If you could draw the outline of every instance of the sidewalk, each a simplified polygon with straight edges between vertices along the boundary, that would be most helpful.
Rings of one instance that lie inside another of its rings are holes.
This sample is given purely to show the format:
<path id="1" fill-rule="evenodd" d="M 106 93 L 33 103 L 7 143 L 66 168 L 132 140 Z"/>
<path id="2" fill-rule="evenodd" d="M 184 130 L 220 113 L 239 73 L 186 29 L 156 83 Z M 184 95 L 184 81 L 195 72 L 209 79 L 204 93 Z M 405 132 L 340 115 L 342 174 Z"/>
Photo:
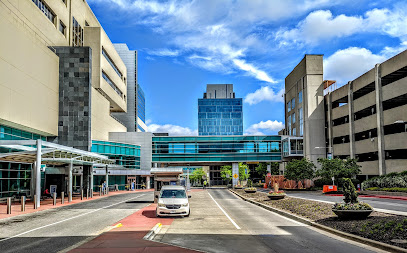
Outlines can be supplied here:
<path id="1" fill-rule="evenodd" d="M 115 252 L 178 252 L 184 253 L 191 252 L 197 252 L 192 250 L 191 250 L 169 245 L 142 239 L 157 223 L 161 223 L 163 225 L 171 225 L 175 218 L 156 218 L 155 212 L 156 204 L 152 204 L 144 208 L 127 217 L 115 224 L 114 228 L 109 231 L 104 233 L 92 240 L 70 251 L 70 253 Z"/>
<path id="2" fill-rule="evenodd" d="M 57 198 L 57 203 L 54 207 L 52 198 L 41 201 L 40 209 L 34 209 L 34 205 L 33 201 L 27 201 L 25 207 L 25 212 L 21 212 L 21 205 L 18 201 L 13 203 L 11 209 L 11 214 L 7 214 L 7 206 L 5 203 L 0 205 L 0 219 L 12 217 L 25 214 L 33 213 L 49 209 L 57 208 L 62 206 L 66 206 L 78 203 L 80 203 L 106 197 L 123 194 L 135 192 L 145 192 L 154 191 L 151 189 L 147 190 L 125 191 L 112 191 L 107 195 L 99 196 L 99 193 L 94 193 L 93 198 L 88 198 L 84 197 L 82 201 L 79 196 L 73 196 L 72 202 L 68 203 L 68 199 L 69 198 L 65 197 L 64 204 L 61 204 L 61 198 Z"/>

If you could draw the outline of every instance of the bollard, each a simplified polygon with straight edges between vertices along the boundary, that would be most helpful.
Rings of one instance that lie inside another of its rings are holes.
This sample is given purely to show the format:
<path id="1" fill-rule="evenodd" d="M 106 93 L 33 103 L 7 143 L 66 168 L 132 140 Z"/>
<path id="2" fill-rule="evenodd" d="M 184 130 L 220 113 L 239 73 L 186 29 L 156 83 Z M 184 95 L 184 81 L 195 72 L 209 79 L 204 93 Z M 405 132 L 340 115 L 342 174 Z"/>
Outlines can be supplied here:
<path id="1" fill-rule="evenodd" d="M 93 189 L 90 189 L 90 198 L 93 198 Z"/>
<path id="2" fill-rule="evenodd" d="M 83 200 L 83 189 L 81 189 L 81 200 Z"/>
<path id="3" fill-rule="evenodd" d="M 7 214 L 11 214 L 11 197 L 8 197 L 7 200 Z"/>
<path id="4" fill-rule="evenodd" d="M 86 189 L 86 199 L 88 199 L 89 193 L 89 189 Z"/>
<path id="5" fill-rule="evenodd" d="M 56 192 L 54 192 L 53 195 L 53 204 L 55 207 L 56 203 Z"/>
<path id="6" fill-rule="evenodd" d="M 99 196 L 102 196 L 102 188 L 100 186 L 99 191 Z"/>
<path id="7" fill-rule="evenodd" d="M 37 201 L 37 197 L 35 194 L 34 196 L 34 209 L 35 209 L 39 208 L 37 206 L 37 202 L 36 199 Z"/>
<path id="8" fill-rule="evenodd" d="M 70 191 L 68 191 L 68 203 L 72 202 L 72 192 Z"/>
<path id="9" fill-rule="evenodd" d="M 61 204 L 64 204 L 64 192 L 61 192 Z"/>
<path id="10" fill-rule="evenodd" d="M 21 198 L 21 212 L 25 212 L 25 202 L 26 198 L 27 197 L 23 196 Z"/>

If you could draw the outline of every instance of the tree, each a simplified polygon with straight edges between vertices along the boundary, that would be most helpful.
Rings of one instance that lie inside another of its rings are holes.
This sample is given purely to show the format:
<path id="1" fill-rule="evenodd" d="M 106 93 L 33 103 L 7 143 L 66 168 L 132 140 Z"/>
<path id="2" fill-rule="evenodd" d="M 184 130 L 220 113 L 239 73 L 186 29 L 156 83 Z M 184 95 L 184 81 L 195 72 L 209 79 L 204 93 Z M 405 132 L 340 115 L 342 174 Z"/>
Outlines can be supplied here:
<path id="1" fill-rule="evenodd" d="M 226 184 L 229 184 L 231 179 L 232 179 L 232 167 L 229 165 L 225 165 L 221 167 L 221 171 L 220 174 L 223 179 L 228 183 Z"/>
<path id="2" fill-rule="evenodd" d="M 314 178 L 315 172 L 314 173 L 314 168 L 316 167 L 313 162 L 305 158 L 298 160 L 294 159 L 287 163 L 286 169 L 285 172 L 285 178 L 289 180 L 302 181 L 306 179 L 310 179 Z"/>
<path id="3" fill-rule="evenodd" d="M 262 162 L 258 164 L 255 169 L 258 174 L 262 177 L 264 178 L 267 174 L 267 165 L 270 164 L 271 166 L 271 172 L 269 172 L 273 175 L 278 175 L 279 173 L 279 166 L 278 162 L 274 162 L 268 163 Z"/>
<path id="4" fill-rule="evenodd" d="M 360 168 L 361 166 L 357 164 L 357 159 L 348 158 L 344 160 L 337 158 L 333 159 L 321 158 L 317 162 L 321 164 L 321 168 L 316 173 L 316 175 L 321 177 L 325 179 L 330 179 L 333 177 L 334 179 L 347 178 L 351 178 L 355 176 L 361 172 Z"/>
<path id="5" fill-rule="evenodd" d="M 316 175 L 325 179 L 330 180 L 334 178 L 338 179 L 340 174 L 343 169 L 343 162 L 341 159 L 337 158 L 331 159 L 323 158 L 319 158 L 317 162 L 321 164 L 321 169 L 317 170 Z"/>
<path id="6" fill-rule="evenodd" d="M 239 182 L 244 181 L 248 179 L 250 175 L 249 172 L 248 165 L 243 163 L 239 163 Z"/>
<path id="7" fill-rule="evenodd" d="M 203 168 L 198 168 L 193 171 L 193 173 L 189 176 L 191 177 L 189 177 L 191 181 L 197 181 L 201 183 L 202 181 L 202 179 L 205 175 L 205 170 L 204 172 Z"/>

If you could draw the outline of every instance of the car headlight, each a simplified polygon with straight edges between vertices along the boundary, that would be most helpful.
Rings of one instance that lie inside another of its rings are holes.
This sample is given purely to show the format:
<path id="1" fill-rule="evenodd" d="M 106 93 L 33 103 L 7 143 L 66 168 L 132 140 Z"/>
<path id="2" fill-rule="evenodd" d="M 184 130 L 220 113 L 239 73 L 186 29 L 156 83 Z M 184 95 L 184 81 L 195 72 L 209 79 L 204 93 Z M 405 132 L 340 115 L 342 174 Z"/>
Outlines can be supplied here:
<path id="1" fill-rule="evenodd" d="M 187 207 L 188 205 L 188 203 L 184 204 L 182 204 L 183 207 Z"/>
<path id="2" fill-rule="evenodd" d="M 158 203 L 158 206 L 161 207 L 165 207 L 166 205 L 162 203 Z"/>

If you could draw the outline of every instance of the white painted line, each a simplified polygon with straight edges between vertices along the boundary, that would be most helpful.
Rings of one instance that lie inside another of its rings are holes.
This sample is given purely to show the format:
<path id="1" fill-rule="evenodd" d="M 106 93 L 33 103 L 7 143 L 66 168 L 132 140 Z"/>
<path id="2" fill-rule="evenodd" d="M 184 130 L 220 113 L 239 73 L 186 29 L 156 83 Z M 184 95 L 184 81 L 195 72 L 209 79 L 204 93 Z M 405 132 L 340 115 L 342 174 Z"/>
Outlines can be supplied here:
<path id="1" fill-rule="evenodd" d="M 53 223 L 36 228 L 10 237 L 5 238 L 1 240 L 0 241 L 1 242 L 26 234 L 30 233 L 34 231 L 39 230 L 43 228 L 49 227 L 60 223 L 74 219 L 82 216 L 96 212 L 101 210 L 104 209 L 120 204 L 130 200 L 138 198 L 142 196 L 144 196 L 144 194 L 128 199 L 125 200 L 114 204 L 90 211 L 86 213 L 81 214 L 70 218 L 66 219 Z"/>
<path id="2" fill-rule="evenodd" d="M 208 191 L 208 193 L 209 195 L 216 204 L 225 215 L 231 222 L 236 228 L 236 229 L 240 230 L 241 229 L 233 220 L 226 212 L 216 201 L 211 195 Z"/>

